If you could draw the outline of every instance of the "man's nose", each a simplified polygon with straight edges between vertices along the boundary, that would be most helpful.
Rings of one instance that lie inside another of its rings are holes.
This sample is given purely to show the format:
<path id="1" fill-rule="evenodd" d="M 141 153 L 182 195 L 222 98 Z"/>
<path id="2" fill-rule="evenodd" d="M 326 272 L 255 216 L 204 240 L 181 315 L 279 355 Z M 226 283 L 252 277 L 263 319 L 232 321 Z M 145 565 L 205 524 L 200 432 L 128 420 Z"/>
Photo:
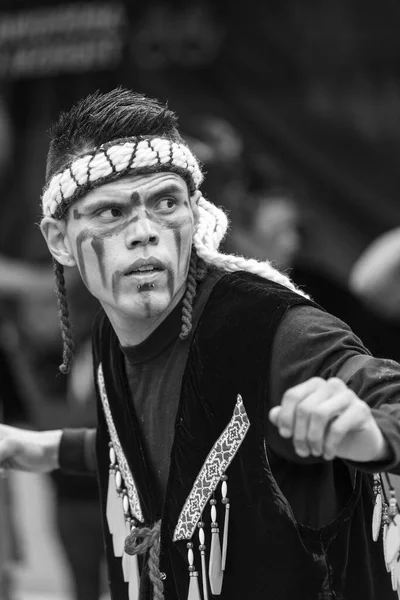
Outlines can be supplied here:
<path id="1" fill-rule="evenodd" d="M 126 244 L 129 249 L 136 246 L 152 244 L 157 244 L 159 240 L 159 235 L 155 224 L 146 216 L 139 216 L 130 223 L 126 231 Z"/>

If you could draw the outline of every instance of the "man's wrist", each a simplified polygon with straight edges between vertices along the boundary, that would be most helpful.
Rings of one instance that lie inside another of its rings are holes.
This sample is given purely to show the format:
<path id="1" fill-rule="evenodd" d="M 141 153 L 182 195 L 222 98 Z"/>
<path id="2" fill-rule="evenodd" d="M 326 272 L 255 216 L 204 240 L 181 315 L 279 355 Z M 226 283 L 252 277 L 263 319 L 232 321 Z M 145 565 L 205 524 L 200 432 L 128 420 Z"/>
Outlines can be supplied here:
<path id="1" fill-rule="evenodd" d="M 44 450 L 45 454 L 46 462 L 52 470 L 58 469 L 60 465 L 59 464 L 59 452 L 62 434 L 62 430 L 48 430 L 50 431 L 41 432 L 41 434 L 45 436 L 44 441 Z"/>
<path id="2" fill-rule="evenodd" d="M 389 460 L 392 455 L 392 453 L 391 449 L 385 439 L 383 435 L 381 435 L 381 439 L 379 440 L 378 445 L 377 454 L 374 460 L 374 461 L 379 462 L 385 461 Z"/>

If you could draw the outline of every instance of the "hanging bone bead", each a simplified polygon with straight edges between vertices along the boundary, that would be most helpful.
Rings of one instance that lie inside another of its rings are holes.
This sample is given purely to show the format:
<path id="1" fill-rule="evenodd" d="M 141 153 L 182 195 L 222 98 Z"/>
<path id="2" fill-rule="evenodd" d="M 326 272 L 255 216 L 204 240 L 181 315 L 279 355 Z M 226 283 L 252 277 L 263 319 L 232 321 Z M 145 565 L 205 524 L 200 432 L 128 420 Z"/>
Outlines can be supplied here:
<path id="1" fill-rule="evenodd" d="M 114 554 L 117 557 L 123 557 L 126 533 L 125 517 L 124 513 L 123 498 L 124 494 L 122 476 L 120 470 L 116 467 L 115 474 L 115 483 L 117 494 L 117 501 L 112 516 L 113 530 L 112 530 Z"/>
<path id="2" fill-rule="evenodd" d="M 223 538 L 222 549 L 221 568 L 225 572 L 227 551 L 228 539 L 229 521 L 230 509 L 230 504 L 229 499 L 227 496 L 228 487 L 227 489 L 227 481 L 228 477 L 225 474 L 221 477 L 222 481 L 221 490 L 222 500 L 222 504 L 225 505 L 225 514 L 224 523 Z"/>
<path id="3" fill-rule="evenodd" d="M 113 467 L 116 465 L 116 454 L 114 449 L 111 443 L 110 444 L 109 454 L 110 462 L 110 466 Z"/>
<path id="4" fill-rule="evenodd" d="M 187 543 L 188 552 L 189 574 L 189 585 L 188 596 L 187 600 L 201 600 L 198 578 L 198 574 L 194 565 L 193 543 Z"/>
<path id="5" fill-rule="evenodd" d="M 395 490 L 390 489 L 389 507 L 388 508 L 389 524 L 385 542 L 386 558 L 387 564 L 391 564 L 397 556 L 400 549 L 400 516 L 397 507 L 397 501 L 395 495 Z"/>
<path id="6" fill-rule="evenodd" d="M 117 469 L 115 473 L 115 479 L 117 491 L 118 495 L 121 495 L 122 487 L 122 477 L 121 473 L 119 469 Z"/>
<path id="7" fill-rule="evenodd" d="M 206 550 L 205 539 L 204 522 L 200 521 L 198 524 L 199 532 L 199 548 L 201 557 L 202 577 L 203 594 L 204 600 L 208 600 L 208 588 L 207 575 L 205 553 Z"/>
<path id="8" fill-rule="evenodd" d="M 131 524 L 129 504 L 129 499 L 126 493 L 123 496 L 123 506 L 125 521 L 125 539 L 129 536 L 131 529 Z M 129 582 L 129 577 L 130 565 L 129 554 L 128 556 L 124 550 L 122 558 L 122 568 L 125 582 Z"/>
<path id="9" fill-rule="evenodd" d="M 390 564 L 387 560 L 386 549 L 386 540 L 389 523 L 390 521 L 388 515 L 388 507 L 386 503 L 384 503 L 383 508 L 382 521 L 383 525 L 382 530 L 382 540 L 384 560 L 386 568 L 387 571 L 390 572 Z"/>
<path id="10" fill-rule="evenodd" d="M 116 454 L 111 442 L 109 443 L 110 448 L 109 451 L 110 465 L 107 496 L 106 511 L 106 516 L 109 530 L 112 535 L 115 527 L 115 515 L 118 509 L 118 496 L 116 487 L 115 476 L 117 465 Z"/>
<path id="11" fill-rule="evenodd" d="M 380 492 L 378 492 L 375 498 L 375 502 L 373 511 L 372 526 L 372 537 L 374 541 L 378 540 L 381 527 L 382 519 L 382 496 Z"/>
<path id="12" fill-rule="evenodd" d="M 372 523 L 372 537 L 374 541 L 377 541 L 380 532 L 382 520 L 382 487 L 380 475 L 376 473 L 373 476 L 374 482 L 373 487 L 373 491 L 375 500 L 373 512 Z"/>
<path id="13" fill-rule="evenodd" d="M 128 596 L 129 600 L 139 600 L 140 592 L 140 575 L 139 570 L 138 559 L 137 555 L 132 555 L 134 556 L 129 556 L 128 562 L 129 568 L 129 573 Z"/>
<path id="14" fill-rule="evenodd" d="M 210 500 L 211 510 L 211 545 L 210 549 L 209 572 L 210 587 L 212 594 L 217 595 L 221 594 L 223 579 L 223 572 L 221 566 L 221 549 L 217 519 L 216 502 L 215 498 Z"/>

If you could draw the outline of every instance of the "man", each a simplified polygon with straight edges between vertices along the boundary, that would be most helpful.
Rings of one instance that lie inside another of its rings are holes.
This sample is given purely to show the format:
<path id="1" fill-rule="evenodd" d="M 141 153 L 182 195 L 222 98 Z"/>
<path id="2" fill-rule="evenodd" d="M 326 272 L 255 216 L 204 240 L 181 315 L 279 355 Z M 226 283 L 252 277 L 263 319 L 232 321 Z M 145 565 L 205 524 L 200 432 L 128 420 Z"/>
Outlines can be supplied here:
<path id="1" fill-rule="evenodd" d="M 387 599 L 395 597 L 380 546 L 371 539 L 370 530 L 374 500 L 374 539 L 380 534 L 383 487 L 374 472 L 397 470 L 400 462 L 400 365 L 373 357 L 347 327 L 297 291 L 289 279 L 266 263 L 217 252 L 228 225 L 224 212 L 200 196 L 202 174 L 198 163 L 179 135 L 174 114 L 156 101 L 119 89 L 104 95 L 93 94 L 62 115 L 54 129 L 48 159 L 41 228 L 54 260 L 65 350 L 62 371 L 67 372 L 74 354 L 62 268 L 77 265 L 84 283 L 102 306 L 93 329 L 94 372 L 98 401 L 98 430 L 30 432 L 4 427 L 0 431 L 0 463 L 3 467 L 47 471 L 59 466 L 66 469 L 97 472 L 100 485 L 110 588 L 113 599 L 154 598 L 204 600 L 216 596 L 230 600 L 259 597 L 312 600 L 334 598 Z M 386 563 L 397 588 L 398 518 L 395 498 L 384 505 L 382 523 L 387 530 Z"/>

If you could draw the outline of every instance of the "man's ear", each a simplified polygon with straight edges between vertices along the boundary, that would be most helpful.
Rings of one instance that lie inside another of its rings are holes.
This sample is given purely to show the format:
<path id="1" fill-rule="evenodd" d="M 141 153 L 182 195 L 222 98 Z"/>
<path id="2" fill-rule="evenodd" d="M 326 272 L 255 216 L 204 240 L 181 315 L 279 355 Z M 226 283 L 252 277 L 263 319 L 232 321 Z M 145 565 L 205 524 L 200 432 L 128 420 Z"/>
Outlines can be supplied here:
<path id="1" fill-rule="evenodd" d="M 40 224 L 40 228 L 49 249 L 54 258 L 62 265 L 71 267 L 76 265 L 76 263 L 67 234 L 67 226 L 65 220 L 61 220 L 50 217 L 44 217 Z"/>
<path id="2" fill-rule="evenodd" d="M 196 190 L 194 194 L 190 197 L 191 207 L 193 212 L 195 223 L 195 225 L 197 225 L 199 220 L 199 212 L 198 201 L 202 194 L 199 190 Z"/>

